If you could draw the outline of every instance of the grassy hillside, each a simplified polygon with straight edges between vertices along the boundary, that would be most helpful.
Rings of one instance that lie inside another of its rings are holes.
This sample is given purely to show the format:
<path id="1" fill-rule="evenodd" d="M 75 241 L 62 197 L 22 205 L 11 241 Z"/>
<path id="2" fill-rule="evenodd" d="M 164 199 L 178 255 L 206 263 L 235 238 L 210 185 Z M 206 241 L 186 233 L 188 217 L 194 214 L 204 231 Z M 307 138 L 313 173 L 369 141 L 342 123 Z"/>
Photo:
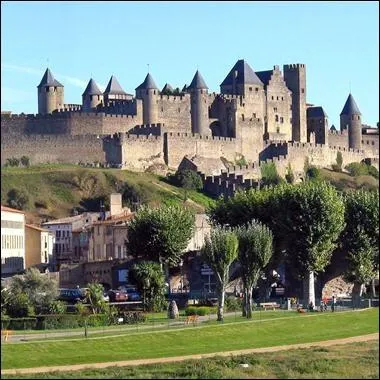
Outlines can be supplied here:
<path id="1" fill-rule="evenodd" d="M 24 190 L 28 195 L 28 201 L 25 207 L 28 220 L 37 222 L 48 217 L 56 218 L 70 215 L 74 207 L 79 210 L 98 211 L 100 200 L 104 199 L 107 206 L 110 193 L 118 191 L 124 186 L 129 187 L 130 201 L 137 200 L 150 205 L 167 204 L 181 204 L 200 212 L 204 210 L 213 200 L 205 195 L 194 191 L 187 192 L 189 199 L 184 203 L 185 190 L 174 186 L 167 183 L 163 177 L 147 173 L 136 173 L 118 169 L 84 168 L 72 165 L 53 165 L 49 164 L 26 168 L 16 168 L 10 167 L 2 168 L 1 177 L 1 204 L 7 204 L 8 192 L 13 189 Z"/>
<path id="2" fill-rule="evenodd" d="M 335 172 L 331 170 L 327 169 L 321 169 L 320 171 L 323 178 L 334 186 L 341 191 L 347 191 L 351 190 L 364 189 L 371 190 L 379 188 L 379 180 L 369 175 L 362 175 L 353 177 L 346 173 L 340 172 Z"/>

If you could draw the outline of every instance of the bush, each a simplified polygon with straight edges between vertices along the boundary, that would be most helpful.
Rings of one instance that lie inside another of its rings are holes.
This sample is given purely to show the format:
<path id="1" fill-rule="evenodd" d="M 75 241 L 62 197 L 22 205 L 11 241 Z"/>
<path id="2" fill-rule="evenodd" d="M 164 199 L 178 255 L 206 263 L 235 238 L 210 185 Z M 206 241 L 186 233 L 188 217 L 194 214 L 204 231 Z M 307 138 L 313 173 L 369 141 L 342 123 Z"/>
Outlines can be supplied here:
<path id="1" fill-rule="evenodd" d="M 346 166 L 345 168 L 351 176 L 355 176 L 354 177 L 362 175 L 368 175 L 368 165 L 361 163 L 353 162 Z"/>
<path id="2" fill-rule="evenodd" d="M 339 150 L 337 153 L 336 161 L 336 165 L 333 165 L 333 170 L 339 172 L 343 171 L 342 170 L 343 159 L 342 154 Z"/>
<path id="3" fill-rule="evenodd" d="M 26 167 L 29 167 L 30 165 L 30 158 L 26 156 L 22 156 L 20 160 L 22 165 Z"/>
<path id="4" fill-rule="evenodd" d="M 142 323 L 146 321 L 147 319 L 147 315 L 140 311 L 123 311 L 118 313 L 118 318 L 123 318 L 123 323 L 126 324 L 133 324 Z"/>
<path id="5" fill-rule="evenodd" d="M 199 174 L 192 170 L 186 169 L 180 169 L 182 170 L 177 170 L 177 172 L 173 175 L 168 175 L 168 179 L 173 185 L 184 188 L 190 190 L 201 190 L 203 187 L 203 183 L 201 178 Z"/>
<path id="6" fill-rule="evenodd" d="M 307 178 L 311 179 L 312 180 L 319 180 L 321 178 L 321 174 L 319 169 L 315 167 L 312 166 L 308 168 L 306 174 Z"/>
<path id="7" fill-rule="evenodd" d="M 28 296 L 24 293 L 17 293 L 9 297 L 8 303 L 6 307 L 7 313 L 11 318 L 22 318 L 27 317 L 34 314 L 34 309 L 30 303 Z"/>
<path id="8" fill-rule="evenodd" d="M 228 312 L 237 311 L 241 311 L 242 309 L 242 299 L 234 296 L 230 296 L 225 298 L 225 310 Z"/>
<path id="9" fill-rule="evenodd" d="M 285 178 L 287 182 L 288 183 L 293 184 L 295 180 L 295 177 L 290 164 L 289 165 L 287 168 L 287 172 L 285 176 Z"/>
<path id="10" fill-rule="evenodd" d="M 27 193 L 22 190 L 12 189 L 7 194 L 8 198 L 7 202 L 8 206 L 19 210 L 23 210 L 29 200 Z"/>
<path id="11" fill-rule="evenodd" d="M 374 178 L 379 179 L 379 172 L 376 167 L 372 166 L 373 165 L 368 165 L 368 174 L 374 177 Z"/>
<path id="12" fill-rule="evenodd" d="M 36 329 L 36 325 L 37 319 L 35 318 L 14 318 L 10 319 L 6 318 L 2 318 L 2 329 L 17 330 L 27 330 Z"/>
<path id="13" fill-rule="evenodd" d="M 262 178 L 261 182 L 263 186 L 276 185 L 280 184 L 283 180 L 279 175 L 277 171 L 277 169 L 274 163 L 270 162 L 271 163 L 265 163 L 261 165 L 261 174 Z"/>
<path id="14" fill-rule="evenodd" d="M 188 306 L 185 310 L 185 314 L 186 316 L 193 315 L 204 316 L 210 314 L 216 313 L 217 309 L 216 307 L 198 306 Z"/>
<path id="15" fill-rule="evenodd" d="M 56 300 L 52 302 L 49 307 L 49 312 L 51 312 L 53 314 L 64 314 L 66 311 L 66 306 L 65 302 L 57 300 Z"/>
<path id="16" fill-rule="evenodd" d="M 6 166 L 16 167 L 20 166 L 19 165 L 20 160 L 16 158 L 12 157 L 13 158 L 8 158 L 6 161 Z"/>

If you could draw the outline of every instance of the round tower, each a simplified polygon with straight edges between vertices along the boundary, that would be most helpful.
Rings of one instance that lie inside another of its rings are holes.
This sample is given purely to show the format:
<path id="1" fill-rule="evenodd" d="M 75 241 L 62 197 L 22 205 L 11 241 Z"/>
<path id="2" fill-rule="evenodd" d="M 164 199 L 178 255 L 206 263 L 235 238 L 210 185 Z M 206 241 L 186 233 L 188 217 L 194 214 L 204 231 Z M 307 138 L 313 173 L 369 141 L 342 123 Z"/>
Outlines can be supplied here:
<path id="1" fill-rule="evenodd" d="M 49 68 L 47 68 L 42 79 L 40 83 L 37 87 L 38 91 L 38 114 L 50 114 L 55 110 L 63 108 L 64 104 L 64 86 L 59 82 L 55 79 Z"/>
<path id="2" fill-rule="evenodd" d="M 362 132 L 361 113 L 352 95 L 350 93 L 340 115 L 340 123 L 341 131 L 348 129 L 348 144 L 349 148 L 361 150 Z"/>
<path id="3" fill-rule="evenodd" d="M 99 88 L 98 87 L 95 81 L 91 78 L 83 94 L 82 95 L 82 108 L 84 112 L 89 112 L 95 110 L 98 105 L 103 103 L 103 94 Z"/>
<path id="4" fill-rule="evenodd" d="M 136 98 L 142 99 L 143 105 L 143 123 L 146 124 L 158 123 L 158 100 L 159 90 L 152 77 L 148 72 L 143 83 L 139 85 L 136 89 Z"/>
<path id="5" fill-rule="evenodd" d="M 208 97 L 208 88 L 204 80 L 198 70 L 197 71 L 190 85 L 187 89 L 190 93 L 191 103 L 191 117 L 192 133 L 198 133 L 204 135 L 211 134 L 211 131 L 209 127 Z"/>

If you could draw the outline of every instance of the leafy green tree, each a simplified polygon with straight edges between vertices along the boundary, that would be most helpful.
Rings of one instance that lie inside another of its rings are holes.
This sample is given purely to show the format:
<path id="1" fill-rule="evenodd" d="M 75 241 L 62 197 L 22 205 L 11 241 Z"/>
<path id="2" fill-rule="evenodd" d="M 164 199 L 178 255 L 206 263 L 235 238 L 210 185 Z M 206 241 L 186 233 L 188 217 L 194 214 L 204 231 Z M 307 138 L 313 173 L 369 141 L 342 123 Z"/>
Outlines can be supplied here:
<path id="1" fill-rule="evenodd" d="M 22 318 L 34 315 L 35 314 L 35 310 L 33 306 L 28 298 L 27 294 L 20 292 L 16 293 L 13 293 L 10 297 L 6 307 L 7 314 L 12 318 Z"/>
<path id="2" fill-rule="evenodd" d="M 347 193 L 345 199 L 345 215 L 346 227 L 342 234 L 343 247 L 348 261 L 348 269 L 345 275 L 347 280 L 354 283 L 353 294 L 352 293 L 354 305 L 357 306 L 361 296 L 362 286 L 369 281 L 374 279 L 379 268 L 379 250 L 378 246 L 379 238 L 379 191 L 372 191 L 359 190 Z"/>
<path id="3" fill-rule="evenodd" d="M 264 186 L 274 185 L 277 185 L 283 182 L 283 180 L 279 175 L 277 171 L 277 169 L 274 163 L 272 162 L 268 162 L 270 163 L 263 163 L 260 168 L 261 172 L 261 178 L 262 176 L 261 183 Z"/>
<path id="4" fill-rule="evenodd" d="M 19 166 L 20 160 L 14 157 L 10 158 L 9 157 L 6 161 L 6 166 L 17 167 Z"/>
<path id="5" fill-rule="evenodd" d="M 92 282 L 87 285 L 88 291 L 87 289 L 86 297 L 88 301 L 91 306 L 93 314 L 104 312 L 105 307 L 106 303 L 103 296 L 104 292 L 104 288 L 102 284 L 96 282 Z"/>
<path id="6" fill-rule="evenodd" d="M 336 160 L 337 170 L 340 171 L 342 170 L 343 160 L 342 153 L 339 151 L 338 150 Z"/>
<path id="7" fill-rule="evenodd" d="M 158 263 L 150 261 L 142 261 L 133 265 L 130 274 L 130 281 L 135 284 L 137 288 L 143 297 L 144 309 L 152 311 L 160 311 L 164 310 L 166 306 L 165 291 L 165 278 L 161 267 Z"/>
<path id="8" fill-rule="evenodd" d="M 27 156 L 22 156 L 20 160 L 22 165 L 26 167 L 29 167 L 30 165 L 30 158 Z"/>
<path id="9" fill-rule="evenodd" d="M 193 170 L 187 169 L 181 169 L 176 171 L 175 175 L 169 175 L 168 178 L 169 181 L 176 186 L 181 187 L 185 189 L 185 201 L 187 198 L 187 194 L 188 190 L 195 190 L 200 191 L 203 187 L 203 183 L 201 178 L 199 174 Z"/>
<path id="10" fill-rule="evenodd" d="M 329 183 L 309 181 L 296 186 L 287 186 L 282 193 L 276 194 L 279 207 L 276 210 L 283 209 L 276 217 L 277 230 L 281 238 L 287 238 L 287 258 L 289 262 L 299 275 L 306 280 L 306 286 L 309 304 L 311 301 L 315 306 L 314 279 L 315 272 L 322 272 L 330 262 L 332 253 L 337 245 L 337 240 L 344 227 L 344 201 L 334 188 Z"/>
<path id="11" fill-rule="evenodd" d="M 49 307 L 49 312 L 53 314 L 64 314 L 66 311 L 66 306 L 65 302 L 58 300 L 54 300 L 56 301 L 52 301 Z"/>
<path id="12" fill-rule="evenodd" d="M 135 218 L 131 222 L 129 227 L 127 247 L 129 252 L 136 257 L 140 257 L 172 266 L 176 266 L 180 263 L 181 257 L 190 240 L 193 235 L 195 220 L 194 214 L 189 210 L 185 208 L 177 206 L 164 206 L 154 209 L 143 206 L 136 214 Z"/>
<path id="13" fill-rule="evenodd" d="M 313 166 L 310 166 L 307 171 L 306 174 L 307 179 L 312 180 L 320 180 L 321 178 L 321 174 L 319 169 Z"/>
<path id="14" fill-rule="evenodd" d="M 29 267 L 23 275 L 17 275 L 11 278 L 9 285 L 9 290 L 11 297 L 22 294 L 26 295 L 28 300 L 38 314 L 48 311 L 50 305 L 58 296 L 58 285 L 56 280 L 51 279 L 45 275 L 40 273 L 38 269 Z"/>
<path id="15" fill-rule="evenodd" d="M 201 251 L 203 259 L 211 268 L 214 272 L 217 284 L 216 289 L 218 297 L 218 304 L 217 321 L 223 321 L 223 313 L 225 294 L 225 289 L 229 280 L 229 270 L 232 263 L 237 258 L 238 240 L 236 235 L 233 230 L 223 227 L 216 227 L 210 231 L 210 236 L 206 236 L 204 246 Z"/>
<path id="16" fill-rule="evenodd" d="M 351 176 L 355 177 L 358 176 L 364 175 L 368 175 L 368 165 L 367 165 L 363 163 L 354 162 L 349 164 L 345 167 L 345 168 Z"/>
<path id="17" fill-rule="evenodd" d="M 238 238 L 238 257 L 241 268 L 241 272 L 244 289 L 244 300 L 245 302 L 243 316 L 245 315 L 248 318 L 252 318 L 252 291 L 256 286 L 260 276 L 264 269 L 268 264 L 271 258 L 273 250 L 273 236 L 271 231 L 266 226 L 255 220 L 254 220 L 246 226 L 239 227 L 235 230 Z"/>
<path id="18" fill-rule="evenodd" d="M 285 176 L 285 178 L 287 182 L 288 183 L 293 184 L 295 181 L 295 177 L 291 167 L 290 162 L 287 168 L 287 172 Z"/>
<path id="19" fill-rule="evenodd" d="M 27 194 L 24 190 L 12 189 L 7 193 L 8 198 L 7 202 L 8 206 L 19 210 L 24 210 L 29 200 L 29 198 Z"/>

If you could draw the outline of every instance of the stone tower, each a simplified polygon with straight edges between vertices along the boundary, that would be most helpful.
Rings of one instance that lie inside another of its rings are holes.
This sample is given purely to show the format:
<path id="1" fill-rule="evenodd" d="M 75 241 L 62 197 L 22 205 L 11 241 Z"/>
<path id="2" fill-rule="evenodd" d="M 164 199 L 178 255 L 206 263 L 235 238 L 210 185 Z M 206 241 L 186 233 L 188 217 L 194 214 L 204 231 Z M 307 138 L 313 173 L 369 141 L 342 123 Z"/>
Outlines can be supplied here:
<path id="1" fill-rule="evenodd" d="M 38 114 L 50 114 L 54 111 L 58 109 L 63 108 L 64 102 L 64 86 L 59 82 L 55 79 L 49 68 L 47 68 L 42 79 L 40 83 L 37 87 L 38 89 Z"/>
<path id="2" fill-rule="evenodd" d="M 148 72 L 143 83 L 139 85 L 136 89 L 136 98 L 142 99 L 143 105 L 143 123 L 146 124 L 158 123 L 158 100 L 159 90 L 152 77 Z"/>
<path id="3" fill-rule="evenodd" d="M 131 95 L 127 94 L 122 88 L 118 81 L 114 75 L 112 75 L 104 92 L 103 95 L 104 102 L 105 106 L 109 106 L 113 104 L 114 102 L 112 101 L 123 100 L 127 100 L 131 98 Z"/>
<path id="4" fill-rule="evenodd" d="M 212 133 L 209 127 L 208 99 L 208 88 L 204 80 L 198 70 L 197 70 L 189 87 L 187 87 L 187 91 L 190 92 L 191 104 L 191 124 L 193 133 L 198 133 L 203 135 Z"/>
<path id="5" fill-rule="evenodd" d="M 224 80 L 220 86 L 222 94 L 228 94 L 239 95 L 244 96 L 251 95 L 251 93 L 262 93 L 264 85 L 260 79 L 246 61 L 241 59 L 242 60 L 238 60 Z"/>
<path id="6" fill-rule="evenodd" d="M 292 91 L 292 141 L 307 142 L 307 129 L 306 106 L 306 66 L 303 64 L 291 64 L 287 65 L 284 65 L 284 79 L 288 88 Z"/>
<path id="7" fill-rule="evenodd" d="M 98 105 L 103 103 L 103 94 L 99 88 L 98 87 L 95 81 L 91 78 L 83 94 L 82 95 L 82 108 L 84 112 L 86 112 L 93 111 Z"/>
<path id="8" fill-rule="evenodd" d="M 341 131 L 348 129 L 348 136 L 349 148 L 356 149 L 361 149 L 362 132 L 361 113 L 353 97 L 350 92 L 342 111 L 340 115 L 340 123 Z"/>

